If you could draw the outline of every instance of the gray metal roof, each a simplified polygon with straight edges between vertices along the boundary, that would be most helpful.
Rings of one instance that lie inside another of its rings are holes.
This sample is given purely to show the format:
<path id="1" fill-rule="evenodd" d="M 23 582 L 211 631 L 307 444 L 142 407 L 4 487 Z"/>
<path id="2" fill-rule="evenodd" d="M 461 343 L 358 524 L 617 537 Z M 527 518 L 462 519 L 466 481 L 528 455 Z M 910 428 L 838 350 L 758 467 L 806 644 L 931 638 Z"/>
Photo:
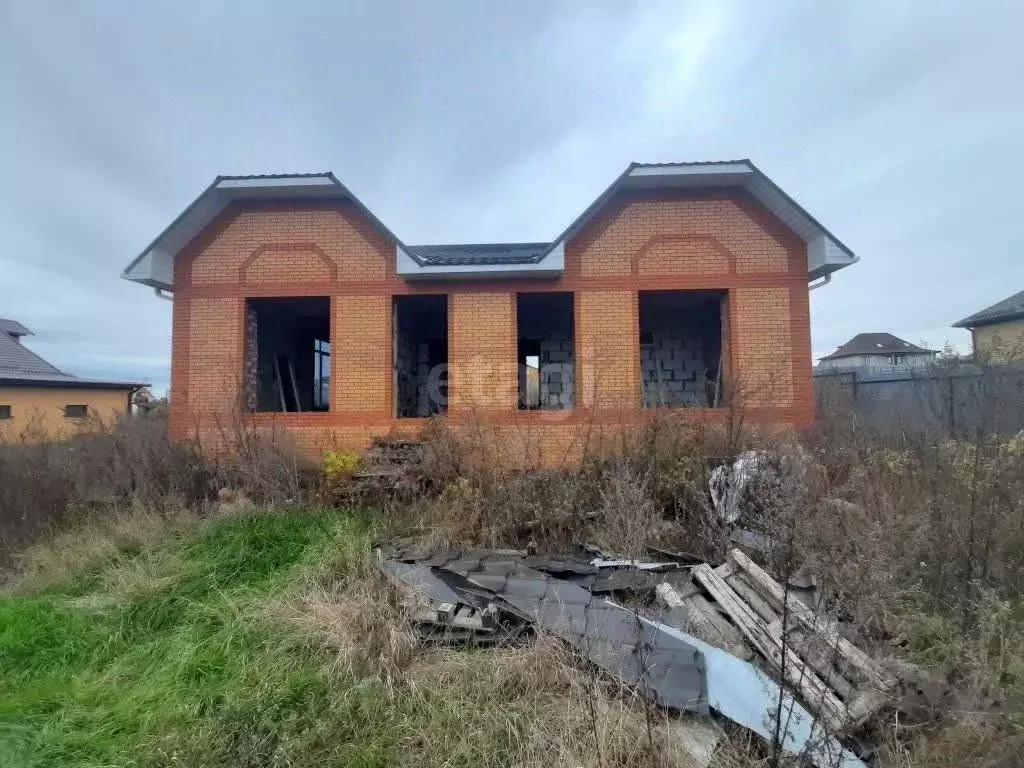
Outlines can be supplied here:
<path id="1" fill-rule="evenodd" d="M 14 336 L 20 336 L 31 335 L 31 331 L 19 322 L 11 319 L 0 318 L 0 333 L 5 333 Z"/>
<path id="2" fill-rule="evenodd" d="M 407 246 L 406 250 L 428 266 L 512 264 L 525 264 L 537 262 L 549 248 L 551 243 L 539 243 L 454 244 L 442 245 L 421 245 Z"/>
<path id="3" fill-rule="evenodd" d="M 26 347 L 7 332 L 0 332 L 0 379 L 28 376 L 65 376 L 65 374 Z"/>
<path id="4" fill-rule="evenodd" d="M 0 385 L 16 385 L 58 387 L 101 388 L 121 388 L 130 389 L 145 386 L 143 383 L 79 378 L 63 372 L 29 349 L 17 340 L 15 336 L 30 333 L 21 324 L 14 321 L 5 321 L 19 327 L 24 333 L 17 331 L 13 333 L 0 327 Z"/>
<path id="5" fill-rule="evenodd" d="M 325 199 L 348 200 L 396 245 L 397 274 L 406 279 L 486 277 L 545 277 L 563 274 L 565 244 L 619 191 L 670 189 L 735 188 L 745 190 L 807 243 L 809 280 L 822 278 L 857 261 L 857 256 L 748 160 L 649 164 L 633 163 L 553 241 L 544 243 L 459 244 L 438 246 L 407 246 L 331 173 L 298 173 L 234 176 L 219 176 L 124 269 L 122 277 L 162 290 L 172 290 L 173 261 L 178 252 L 230 204 L 253 199 Z"/>
<path id="6" fill-rule="evenodd" d="M 976 313 L 953 324 L 953 327 L 964 328 L 970 328 L 1019 319 L 1024 319 L 1024 291 L 1021 291 Z"/>
<path id="7" fill-rule="evenodd" d="M 820 359 L 835 359 L 852 356 L 900 354 L 937 354 L 937 352 L 920 347 L 888 333 L 862 333 L 855 336 L 832 353 Z"/>

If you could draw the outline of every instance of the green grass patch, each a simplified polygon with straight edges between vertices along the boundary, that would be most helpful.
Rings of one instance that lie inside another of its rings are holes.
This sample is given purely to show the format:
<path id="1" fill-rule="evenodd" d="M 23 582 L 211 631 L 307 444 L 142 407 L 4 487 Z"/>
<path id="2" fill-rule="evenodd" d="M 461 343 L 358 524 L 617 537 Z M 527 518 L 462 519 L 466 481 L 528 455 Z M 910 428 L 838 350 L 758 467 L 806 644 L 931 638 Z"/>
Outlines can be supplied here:
<path id="1" fill-rule="evenodd" d="M 176 536 L 150 548 L 124 553 L 99 570 L 93 568 L 39 594 L 6 597 L 0 606 L 0 766 L 14 766 L 309 765 L 385 765 L 391 757 L 386 735 L 369 733 L 367 714 L 379 706 L 379 685 L 344 686 L 332 669 L 332 657 L 320 644 L 293 626 L 268 617 L 266 601 L 300 583 L 306 568 L 328 561 L 339 551 L 366 553 L 370 528 L 364 520 L 340 513 L 262 515 L 204 523 L 190 535 Z"/>

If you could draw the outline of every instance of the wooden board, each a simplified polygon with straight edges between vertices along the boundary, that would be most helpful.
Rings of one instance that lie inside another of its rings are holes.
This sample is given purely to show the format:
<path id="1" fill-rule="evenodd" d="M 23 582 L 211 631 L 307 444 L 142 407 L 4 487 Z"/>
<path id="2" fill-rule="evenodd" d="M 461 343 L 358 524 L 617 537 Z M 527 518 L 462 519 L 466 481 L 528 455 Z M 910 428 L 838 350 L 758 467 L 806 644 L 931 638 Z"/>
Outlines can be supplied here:
<path id="1" fill-rule="evenodd" d="M 789 614 L 807 630 L 818 635 L 828 647 L 835 649 L 835 654 L 848 665 L 852 674 L 860 679 L 855 682 L 863 682 L 882 692 L 891 691 L 898 682 L 894 675 L 885 670 L 865 653 L 843 637 L 833 621 L 813 611 L 791 595 L 786 595 L 784 588 L 740 550 L 734 548 L 729 555 L 730 560 L 749 577 L 750 582 L 761 595 L 771 602 L 777 611 L 781 612 L 785 601 Z"/>
<path id="2" fill-rule="evenodd" d="M 709 565 L 696 566 L 693 571 L 694 578 L 705 588 L 740 630 L 748 641 L 776 672 L 797 690 L 811 708 L 832 731 L 840 730 L 847 725 L 849 714 L 846 707 L 831 688 L 820 678 L 818 674 L 775 634 L 770 632 L 767 625 Z"/>

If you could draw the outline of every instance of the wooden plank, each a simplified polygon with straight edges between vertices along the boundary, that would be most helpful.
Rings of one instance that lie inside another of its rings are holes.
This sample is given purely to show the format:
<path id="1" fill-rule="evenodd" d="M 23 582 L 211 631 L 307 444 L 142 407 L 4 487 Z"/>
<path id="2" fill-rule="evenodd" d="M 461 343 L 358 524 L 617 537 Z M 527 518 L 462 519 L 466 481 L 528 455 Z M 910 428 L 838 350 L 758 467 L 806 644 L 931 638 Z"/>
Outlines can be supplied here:
<path id="1" fill-rule="evenodd" d="M 792 648 L 784 646 L 779 639 L 768 631 L 767 626 L 756 614 L 717 573 L 706 564 L 693 568 L 693 577 L 705 587 L 751 644 L 776 671 L 784 676 L 785 680 L 797 690 L 812 710 L 816 712 L 826 726 L 832 730 L 840 730 L 848 723 L 848 713 L 845 706 L 834 693 L 809 666 L 802 661 Z"/>
<path id="2" fill-rule="evenodd" d="M 883 692 L 889 692 L 897 685 L 897 679 L 878 664 L 863 651 L 844 638 L 837 630 L 835 622 L 813 611 L 791 595 L 787 596 L 782 586 L 741 551 L 736 548 L 729 553 L 730 560 L 749 577 L 750 582 L 761 595 L 782 610 L 783 604 L 787 604 L 790 615 L 806 628 L 820 635 L 827 645 L 835 649 L 837 656 L 854 669 L 864 682 Z"/>
<path id="3" fill-rule="evenodd" d="M 752 607 L 762 620 L 769 624 L 781 618 L 772 608 L 743 577 L 740 573 L 730 576 L 726 581 L 748 605 Z"/>
<path id="4" fill-rule="evenodd" d="M 684 607 L 687 612 L 687 626 L 678 628 L 685 630 L 741 659 L 748 660 L 752 658 L 753 654 L 743 641 L 742 635 L 732 624 L 722 617 L 712 603 L 701 594 L 701 587 L 691 579 L 684 585 L 677 589 L 666 583 L 659 584 L 656 590 L 659 599 L 670 608 Z M 732 572 L 732 566 L 718 566 L 716 573 L 727 576 Z"/>
<path id="5" fill-rule="evenodd" d="M 858 696 L 859 692 L 851 681 L 835 668 L 835 654 L 834 649 L 825 645 L 816 633 L 802 631 L 798 629 L 791 629 L 789 634 L 790 645 L 795 649 L 799 656 L 807 662 L 838 695 L 850 709 L 850 702 Z"/>
<path id="6" fill-rule="evenodd" d="M 690 598 L 701 593 L 701 588 L 691 579 L 684 585 L 674 588 L 681 600 L 685 601 Z M 715 568 L 715 572 L 723 579 L 727 579 L 733 575 L 735 566 L 731 562 L 727 562 Z"/>
<path id="7" fill-rule="evenodd" d="M 715 646 L 720 648 L 737 657 L 747 661 L 753 658 L 753 653 L 743 641 L 743 636 L 736 627 L 719 615 L 713 604 L 702 595 L 696 594 L 685 600 L 684 605 L 687 612 L 686 626 L 680 628 Z"/>
<path id="8" fill-rule="evenodd" d="M 662 582 L 656 586 L 655 590 L 658 599 L 671 609 L 684 606 L 683 599 L 677 591 L 668 583 Z"/>

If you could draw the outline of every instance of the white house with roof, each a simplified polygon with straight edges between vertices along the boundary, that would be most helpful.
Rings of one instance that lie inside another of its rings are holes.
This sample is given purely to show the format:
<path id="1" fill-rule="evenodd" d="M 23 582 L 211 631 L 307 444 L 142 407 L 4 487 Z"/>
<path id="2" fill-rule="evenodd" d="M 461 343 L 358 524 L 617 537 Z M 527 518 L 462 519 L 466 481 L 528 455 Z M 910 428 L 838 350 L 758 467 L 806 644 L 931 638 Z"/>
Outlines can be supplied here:
<path id="1" fill-rule="evenodd" d="M 832 353 L 820 359 L 818 365 L 820 369 L 871 368 L 900 369 L 920 368 L 927 365 L 935 359 L 937 351 L 926 349 L 906 341 L 889 333 L 859 333 Z"/>

